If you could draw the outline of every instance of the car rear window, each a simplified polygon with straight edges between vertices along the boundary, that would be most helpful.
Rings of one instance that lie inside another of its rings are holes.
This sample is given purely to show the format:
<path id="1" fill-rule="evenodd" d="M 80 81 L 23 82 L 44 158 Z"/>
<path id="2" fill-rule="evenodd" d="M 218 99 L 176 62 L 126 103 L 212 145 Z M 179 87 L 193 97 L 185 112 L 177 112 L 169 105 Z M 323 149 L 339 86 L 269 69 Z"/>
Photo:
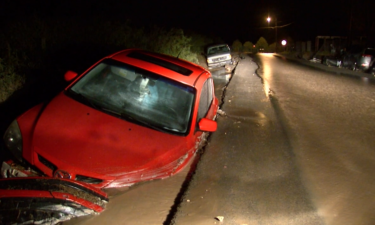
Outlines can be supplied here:
<path id="1" fill-rule="evenodd" d="M 127 55 L 127 56 L 133 58 L 148 62 L 171 70 L 173 71 L 181 74 L 187 76 L 191 75 L 193 71 L 175 64 L 151 56 L 137 52 L 132 52 Z"/>

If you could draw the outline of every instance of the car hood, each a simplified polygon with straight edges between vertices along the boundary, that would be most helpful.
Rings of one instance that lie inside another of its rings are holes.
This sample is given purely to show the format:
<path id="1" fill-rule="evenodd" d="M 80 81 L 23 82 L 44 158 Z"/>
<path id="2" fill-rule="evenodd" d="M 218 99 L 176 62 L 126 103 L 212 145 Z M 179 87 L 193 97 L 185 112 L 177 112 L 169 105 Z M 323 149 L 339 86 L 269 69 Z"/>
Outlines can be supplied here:
<path id="1" fill-rule="evenodd" d="M 182 152 L 186 150 L 186 145 L 184 137 L 168 134 L 148 128 L 120 119 L 97 110 L 74 100 L 62 93 L 52 101 L 44 109 L 35 125 L 32 137 L 32 150 L 57 166 L 57 168 L 78 174 L 86 174 L 90 173 L 111 176 L 139 170 L 143 169 L 153 161 L 163 158 L 170 158 L 172 161 L 181 156 Z"/>

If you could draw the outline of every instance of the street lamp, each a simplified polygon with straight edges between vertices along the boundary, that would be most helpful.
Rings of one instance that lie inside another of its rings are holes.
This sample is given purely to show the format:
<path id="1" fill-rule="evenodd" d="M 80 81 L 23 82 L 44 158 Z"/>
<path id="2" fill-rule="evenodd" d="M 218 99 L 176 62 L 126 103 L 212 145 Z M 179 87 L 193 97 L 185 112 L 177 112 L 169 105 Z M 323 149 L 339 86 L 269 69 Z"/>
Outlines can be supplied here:
<path id="1" fill-rule="evenodd" d="M 277 53 L 277 19 L 275 16 L 275 28 L 274 26 L 275 32 L 275 53 Z M 267 19 L 268 23 L 270 23 L 271 19 L 272 18 L 268 16 Z"/>

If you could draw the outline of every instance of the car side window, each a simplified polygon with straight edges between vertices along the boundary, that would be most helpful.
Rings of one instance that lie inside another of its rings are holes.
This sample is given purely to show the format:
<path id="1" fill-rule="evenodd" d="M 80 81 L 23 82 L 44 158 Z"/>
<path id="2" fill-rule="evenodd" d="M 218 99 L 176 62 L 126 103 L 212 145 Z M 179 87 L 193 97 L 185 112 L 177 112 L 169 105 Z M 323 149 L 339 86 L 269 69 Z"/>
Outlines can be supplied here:
<path id="1" fill-rule="evenodd" d="M 203 86 L 200 98 L 199 107 L 198 109 L 197 122 L 199 122 L 199 120 L 205 117 L 212 103 L 213 99 L 213 82 L 211 78 L 210 78 L 206 80 Z"/>

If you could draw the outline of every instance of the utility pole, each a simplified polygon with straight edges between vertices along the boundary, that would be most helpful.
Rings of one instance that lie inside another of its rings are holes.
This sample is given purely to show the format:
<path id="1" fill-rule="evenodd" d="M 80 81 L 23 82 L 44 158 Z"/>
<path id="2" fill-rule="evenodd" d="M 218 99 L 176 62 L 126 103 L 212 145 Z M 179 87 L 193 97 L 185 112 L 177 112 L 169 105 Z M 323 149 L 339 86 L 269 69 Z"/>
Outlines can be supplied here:
<path id="1" fill-rule="evenodd" d="M 278 44 L 277 37 L 277 19 L 275 16 L 275 53 L 277 53 L 277 42 Z"/>
<path id="2" fill-rule="evenodd" d="M 275 30 L 275 53 L 277 53 L 277 19 L 275 15 L 275 27 L 270 27 L 271 16 L 270 18 L 268 15 L 267 19 L 268 23 L 268 28 L 276 29 Z M 291 24 L 286 24 L 288 25 L 281 26 L 279 27 L 284 27 L 289 25 Z"/>
<path id="3" fill-rule="evenodd" d="M 275 53 L 277 53 L 278 40 L 277 35 L 277 29 L 278 27 L 276 15 L 274 18 L 275 20 L 275 25 L 274 27 L 270 27 L 269 25 L 271 20 L 271 18 L 269 15 L 266 20 L 268 21 L 268 26 L 267 28 L 275 29 Z M 288 23 L 290 24 L 287 24 L 279 26 L 279 28 L 282 28 L 290 25 L 292 23 Z"/>

